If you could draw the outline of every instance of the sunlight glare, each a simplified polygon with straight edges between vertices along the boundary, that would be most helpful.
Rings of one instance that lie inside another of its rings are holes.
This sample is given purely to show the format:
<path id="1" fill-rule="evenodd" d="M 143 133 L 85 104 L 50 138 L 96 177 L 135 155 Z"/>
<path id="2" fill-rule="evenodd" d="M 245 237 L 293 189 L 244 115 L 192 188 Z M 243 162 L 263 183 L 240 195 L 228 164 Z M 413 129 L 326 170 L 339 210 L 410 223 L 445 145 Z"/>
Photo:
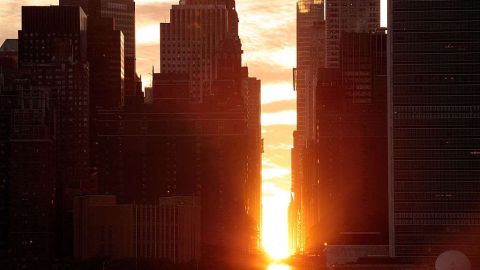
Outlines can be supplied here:
<path id="1" fill-rule="evenodd" d="M 287 265 L 283 264 L 273 264 L 269 266 L 268 270 L 291 270 L 291 267 Z"/>

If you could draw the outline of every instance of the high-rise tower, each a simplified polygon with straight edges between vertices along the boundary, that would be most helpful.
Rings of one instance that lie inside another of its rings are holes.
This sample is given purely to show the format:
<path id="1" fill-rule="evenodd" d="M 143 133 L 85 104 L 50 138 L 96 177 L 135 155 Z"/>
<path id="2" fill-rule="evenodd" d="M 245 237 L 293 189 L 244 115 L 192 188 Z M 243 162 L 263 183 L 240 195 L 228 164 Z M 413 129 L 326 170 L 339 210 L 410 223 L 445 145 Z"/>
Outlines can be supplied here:
<path id="1" fill-rule="evenodd" d="M 480 80 L 479 50 L 480 46 L 480 27 L 478 20 L 480 5 L 479 1 L 411 1 L 389 0 L 389 95 L 390 123 L 389 127 L 390 159 L 391 255 L 432 263 L 439 254 L 447 250 L 458 250 L 466 254 L 473 263 L 472 269 L 479 269 L 480 247 L 480 152 L 480 93 L 478 87 Z"/>
<path id="2" fill-rule="evenodd" d="M 56 166 L 55 202 L 58 209 L 57 218 L 59 229 L 59 249 L 60 255 L 70 255 L 72 236 L 69 232 L 69 212 L 72 208 L 73 196 L 82 192 L 90 175 L 89 160 L 90 156 L 89 143 L 89 73 L 87 58 L 87 17 L 80 7 L 52 6 L 42 6 L 40 7 L 22 7 L 22 28 L 19 32 L 19 65 L 21 70 L 29 75 L 34 96 L 44 92 L 49 104 L 53 108 L 55 121 L 54 126 Z M 32 129 L 30 134 L 35 135 L 36 129 Z M 36 115 L 28 115 L 34 119 Z"/>
<path id="3" fill-rule="evenodd" d="M 340 42 L 342 32 L 371 33 L 375 32 L 380 26 L 380 0 L 328 0 L 326 3 L 326 68 L 339 68 L 340 54 Z"/>
<path id="4" fill-rule="evenodd" d="M 138 95 L 135 84 L 136 80 L 136 46 L 135 13 L 135 4 L 134 0 L 59 0 L 60 5 L 71 6 L 81 6 L 87 15 L 99 18 L 113 18 L 114 20 L 115 30 L 122 31 L 124 38 L 124 52 L 125 56 L 124 61 L 124 73 L 125 79 L 124 84 L 126 96 L 131 96 Z"/>
<path id="5" fill-rule="evenodd" d="M 221 72 L 216 62 L 216 57 L 225 39 L 229 39 L 231 43 L 237 43 L 238 54 L 241 55 L 241 47 L 240 40 L 238 36 L 238 17 L 235 7 L 234 1 L 192 0 L 180 1 L 179 5 L 173 5 L 170 14 L 170 23 L 161 23 L 160 27 L 161 73 L 179 73 L 188 75 L 190 83 L 190 93 L 192 101 L 198 103 L 202 103 L 205 96 L 212 95 L 214 86 L 213 81 L 216 80 Z"/>
<path id="6" fill-rule="evenodd" d="M 302 249 L 304 244 L 303 229 L 302 192 L 302 187 L 304 179 L 303 170 L 304 154 L 307 141 L 313 140 L 314 132 L 314 97 L 316 72 L 319 67 L 323 67 L 325 58 L 324 50 L 325 32 L 324 9 L 323 1 L 319 0 L 302 0 L 297 3 L 297 66 L 294 72 L 294 87 L 297 94 L 297 128 L 294 138 L 294 148 L 292 151 L 292 193 L 294 194 L 291 208 L 290 228 L 291 248 L 295 250 Z"/>

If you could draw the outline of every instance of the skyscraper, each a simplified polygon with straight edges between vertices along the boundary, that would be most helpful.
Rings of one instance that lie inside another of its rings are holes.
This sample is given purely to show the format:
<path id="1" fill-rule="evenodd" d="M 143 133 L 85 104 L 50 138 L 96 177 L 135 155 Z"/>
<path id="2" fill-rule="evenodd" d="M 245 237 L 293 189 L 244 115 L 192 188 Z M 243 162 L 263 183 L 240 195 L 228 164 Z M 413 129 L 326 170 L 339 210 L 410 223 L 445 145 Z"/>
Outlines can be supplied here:
<path id="1" fill-rule="evenodd" d="M 302 251 L 306 246 L 308 230 L 316 218 L 313 210 L 314 206 L 315 194 L 306 194 L 311 191 L 308 187 L 318 185 L 315 168 L 317 163 L 315 142 L 318 130 L 317 122 L 319 101 L 316 90 L 319 77 L 318 70 L 322 68 L 329 68 L 340 69 L 341 56 L 340 51 L 342 34 L 351 32 L 360 33 L 373 33 L 380 27 L 380 0 L 374 0 L 363 1 L 357 0 L 331 0 L 327 1 L 313 0 L 304 0 L 297 3 L 297 67 L 294 71 L 294 85 L 297 92 L 297 129 L 294 135 L 294 147 L 292 151 L 292 203 L 290 210 L 291 227 L 290 232 L 293 236 L 292 243 L 296 250 Z"/>
<path id="2" fill-rule="evenodd" d="M 212 95 L 214 86 L 214 82 L 222 72 L 216 64 L 216 57 L 222 43 L 228 37 L 233 42 L 237 43 L 239 49 L 238 54 L 241 54 L 241 45 L 238 36 L 238 17 L 235 7 L 235 2 L 231 0 L 220 1 L 208 0 L 202 1 L 189 0 L 181 2 L 177 5 L 173 5 L 170 11 L 170 23 L 161 23 L 160 28 L 161 73 L 180 73 L 189 75 L 191 98 L 193 102 L 201 103 L 206 95 Z"/>
<path id="3" fill-rule="evenodd" d="M 115 21 L 111 18 L 99 18 L 92 16 L 88 18 L 88 58 L 90 70 L 90 94 L 91 112 L 94 113 L 96 108 L 118 108 L 124 106 L 125 102 L 125 95 L 124 46 L 124 36 L 122 32 L 118 30 L 114 30 L 115 26 Z"/>
<path id="4" fill-rule="evenodd" d="M 295 229 L 296 233 L 291 233 L 294 249 L 302 249 L 304 244 L 303 229 L 302 194 L 302 187 L 304 180 L 304 166 L 305 149 L 307 142 L 313 140 L 315 134 L 314 127 L 315 129 L 314 95 L 316 83 L 316 73 L 319 68 L 324 66 L 325 57 L 324 50 L 325 32 L 324 9 L 323 1 L 319 0 L 302 0 L 297 3 L 297 66 L 294 72 L 294 87 L 297 94 L 297 128 L 294 138 L 294 147 L 292 151 L 292 193 L 294 194 L 291 209 L 294 221 L 290 223 L 290 227 Z"/>
<path id="5" fill-rule="evenodd" d="M 326 17 L 326 68 L 339 68 L 340 54 L 340 43 L 342 32 L 371 33 L 375 32 L 380 26 L 380 0 L 328 0 L 326 3 L 326 7 L 325 11 Z"/>
<path id="6" fill-rule="evenodd" d="M 124 86 L 125 88 L 125 96 L 133 96 L 140 95 L 140 93 L 136 93 L 136 55 L 135 4 L 134 0 L 60 0 L 59 2 L 61 6 L 81 6 L 82 8 L 88 16 L 99 18 L 113 18 L 114 20 L 115 30 L 123 31 L 124 39 L 124 51 L 125 55 L 124 62 L 125 72 L 124 70 L 125 78 Z"/>
<path id="7" fill-rule="evenodd" d="M 10 140 L 12 129 L 12 112 L 18 105 L 18 95 L 16 89 L 16 80 L 19 76 L 18 71 L 18 40 L 10 39 L 4 41 L 0 49 L 0 217 L 2 217 L 0 220 L 0 258 L 7 254 L 8 244 L 10 201 L 10 161 L 9 163 L 11 145 Z"/>
<path id="8" fill-rule="evenodd" d="M 324 244 L 346 246 L 366 246 L 383 245 L 385 251 L 388 240 L 388 220 L 387 127 L 387 116 L 386 37 L 385 33 L 370 34 L 366 33 L 343 33 L 340 44 L 340 69 L 320 68 L 317 90 L 317 132 L 315 150 L 309 152 L 313 164 L 307 164 L 307 177 L 315 179 L 305 186 L 304 196 L 308 203 L 306 210 L 308 219 L 306 219 L 308 242 L 307 248 L 318 251 L 325 249 Z"/>
<path id="9" fill-rule="evenodd" d="M 71 254 L 72 235 L 70 233 L 73 196 L 83 192 L 90 177 L 89 158 L 89 72 L 87 60 L 87 17 L 80 7 L 52 6 L 22 7 L 22 28 L 19 32 L 19 65 L 22 71 L 28 74 L 34 91 L 37 89 L 43 91 L 48 99 L 48 104 L 53 108 L 55 121 L 54 126 L 56 167 L 55 204 L 58 210 L 57 216 L 59 239 L 58 246 L 60 255 L 67 255 Z"/>
<path id="10" fill-rule="evenodd" d="M 480 45 L 480 27 L 478 23 L 479 1 L 409 1 L 391 0 L 389 4 L 389 48 L 390 52 L 389 71 L 389 118 L 390 167 L 391 247 L 392 255 L 432 263 L 439 254 L 447 250 L 458 250 L 466 254 L 473 263 L 472 269 L 479 269 L 480 245 L 479 203 L 480 197 L 479 145 L 480 129 L 480 94 L 477 87 L 480 83 L 479 49 Z"/>

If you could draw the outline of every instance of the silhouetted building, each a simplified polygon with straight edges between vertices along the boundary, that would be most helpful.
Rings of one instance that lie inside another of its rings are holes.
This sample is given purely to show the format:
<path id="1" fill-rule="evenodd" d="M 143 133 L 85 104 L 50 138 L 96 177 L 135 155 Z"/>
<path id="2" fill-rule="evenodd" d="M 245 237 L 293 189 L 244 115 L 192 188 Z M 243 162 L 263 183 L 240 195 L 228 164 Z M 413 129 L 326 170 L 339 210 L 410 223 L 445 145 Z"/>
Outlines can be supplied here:
<path id="1" fill-rule="evenodd" d="M 130 204 L 118 204 L 114 195 L 91 196 L 79 196 L 74 199 L 74 257 L 81 260 L 102 259 L 116 260 L 120 259 L 131 258 L 135 257 L 135 245 L 136 241 L 135 236 L 135 219 L 136 215 L 135 206 Z M 153 232 L 149 237 L 154 237 Z"/>
<path id="2" fill-rule="evenodd" d="M 48 103 L 54 112 L 54 149 L 56 164 L 55 204 L 57 208 L 58 244 L 57 248 L 60 256 L 72 254 L 72 221 L 71 212 L 74 195 L 84 192 L 89 186 L 88 182 L 90 177 L 89 160 L 89 74 L 87 59 L 87 21 L 85 13 L 78 7 L 46 6 L 44 7 L 22 7 L 22 28 L 19 32 L 19 64 L 22 71 L 29 75 L 32 88 L 42 90 L 48 99 Z M 40 162 L 32 158 L 31 162 Z"/>
<path id="3" fill-rule="evenodd" d="M 104 18 L 113 18 L 114 20 L 115 30 L 121 31 L 124 36 L 124 51 L 125 55 L 124 60 L 124 73 L 125 77 L 124 86 L 126 96 L 133 96 L 140 95 L 136 88 L 136 47 L 135 14 L 135 4 L 134 0 L 60 0 L 59 2 L 61 6 L 81 6 L 85 12 L 89 17 Z"/>
<path id="4" fill-rule="evenodd" d="M 390 132 L 389 137 L 390 149 L 391 247 L 393 256 L 404 257 L 433 264 L 436 257 L 446 250 L 458 250 L 467 255 L 472 262 L 472 269 L 479 269 L 480 245 L 479 201 L 480 197 L 479 143 L 480 131 L 480 94 L 478 87 L 480 80 L 480 70 L 478 52 L 480 41 L 478 18 L 480 3 L 476 1 L 403 1 L 391 0 L 389 4 L 390 63 L 389 70 Z"/>
<path id="5" fill-rule="evenodd" d="M 317 99 L 317 129 L 316 142 L 307 149 L 305 177 L 314 181 L 305 181 L 304 190 L 306 235 L 306 252 L 318 252 L 333 245 L 355 246 L 388 245 L 388 221 L 387 124 L 386 36 L 384 33 L 372 34 L 342 33 L 340 51 L 340 69 L 320 69 L 318 74 Z"/>
<path id="6" fill-rule="evenodd" d="M 166 260 L 176 263 L 187 263 L 200 260 L 200 202 L 198 197 L 168 197 L 160 198 L 153 204 L 118 204 L 114 195 L 102 195 L 100 196 L 84 196 L 75 198 L 75 257 L 82 260 L 97 259 L 120 260 L 124 259 L 161 260 Z"/>
<path id="7" fill-rule="evenodd" d="M 209 254 L 219 255 L 225 249 L 246 252 L 247 233 L 245 229 L 247 218 L 245 208 L 245 185 L 247 178 L 248 155 L 246 121 L 244 112 L 206 112 L 205 107 L 198 111 L 164 112 L 151 106 L 145 106 L 139 111 L 106 111 L 98 113 L 96 121 L 98 135 L 97 150 L 98 170 L 101 193 L 117 194 L 120 203 L 133 203 L 150 204 L 156 201 L 158 197 L 169 196 L 197 195 L 201 197 L 202 215 L 202 249 Z"/>
<path id="8" fill-rule="evenodd" d="M 248 67 L 242 67 L 242 95 L 247 112 L 248 146 L 249 151 L 248 156 L 248 167 L 247 176 L 248 180 L 246 193 L 247 197 L 246 201 L 247 213 L 250 218 L 249 225 L 255 233 L 251 235 L 250 251 L 258 251 L 261 247 L 261 239 L 260 235 L 262 231 L 262 174 L 261 170 L 263 147 L 263 143 L 261 133 L 261 81 L 256 78 L 248 77 Z"/>
<path id="9" fill-rule="evenodd" d="M 142 259 L 158 259 L 167 260 L 177 264 L 195 262 L 199 263 L 201 252 L 200 248 L 201 238 L 201 220 L 200 216 L 201 212 L 200 198 L 191 196 L 185 196 L 181 197 L 165 197 L 159 198 L 155 204 L 149 205 L 135 205 L 135 230 L 136 234 L 135 239 L 135 257 Z"/>
<path id="10" fill-rule="evenodd" d="M 9 190 L 11 181 L 10 176 L 10 140 L 12 128 L 12 117 L 13 109 L 17 108 L 18 104 L 18 94 L 16 90 L 16 81 L 19 77 L 18 70 L 18 41 L 13 39 L 6 39 L 0 48 L 0 217 L 2 217 L 0 220 L 0 257 L 6 254 L 8 247 L 9 209 L 10 194 Z"/>
<path id="11" fill-rule="evenodd" d="M 352 0 L 311 1 L 304 0 L 297 3 L 297 67 L 294 71 L 294 86 L 297 93 L 297 129 L 294 135 L 294 147 L 292 151 L 292 201 L 289 209 L 291 242 L 290 246 L 293 251 L 310 252 L 312 241 L 310 233 L 314 228 L 318 215 L 316 208 L 318 198 L 312 187 L 319 185 L 314 168 L 318 162 L 316 144 L 319 98 L 316 92 L 319 77 L 318 70 L 324 68 L 331 68 L 342 69 L 341 62 L 341 42 L 342 34 L 347 32 L 364 33 L 374 33 L 380 26 L 380 0 L 363 1 Z"/>
<path id="12" fill-rule="evenodd" d="M 297 127 L 294 138 L 294 147 L 292 151 L 292 158 L 299 162 L 292 162 L 292 192 L 296 196 L 292 196 L 292 200 L 290 209 L 293 215 L 289 223 L 290 229 L 291 249 L 299 251 L 303 249 L 305 242 L 303 231 L 304 222 L 304 218 L 302 210 L 302 185 L 305 180 L 303 172 L 303 163 L 307 141 L 314 139 L 315 131 L 315 122 L 314 95 L 316 84 L 316 75 L 318 68 L 324 67 L 325 57 L 325 32 L 324 9 L 324 3 L 311 0 L 302 0 L 297 3 L 297 66 L 294 70 L 294 88 L 297 93 Z"/>
<path id="13" fill-rule="evenodd" d="M 31 85 L 28 79 L 16 82 L 16 86 L 19 96 L 19 103 L 12 113 L 12 128 L 10 136 L 10 186 L 10 249 L 12 257 L 16 263 L 27 269 L 47 263 L 55 256 L 55 234 L 56 180 L 56 152 L 53 109 L 50 104 L 48 88 Z"/>
<path id="14" fill-rule="evenodd" d="M 340 68 L 340 43 L 343 32 L 368 33 L 374 33 L 380 26 L 380 0 L 328 0 L 326 4 L 325 14 L 326 16 L 326 42 L 326 68 Z"/>
<path id="15" fill-rule="evenodd" d="M 125 96 L 124 82 L 125 78 L 124 73 L 124 37 L 121 31 L 115 29 L 115 24 L 113 18 L 98 18 L 91 15 L 88 19 L 88 58 L 90 69 L 90 101 L 92 108 L 92 113 L 94 113 L 96 108 L 116 108 L 124 106 L 125 102 L 124 100 Z"/>

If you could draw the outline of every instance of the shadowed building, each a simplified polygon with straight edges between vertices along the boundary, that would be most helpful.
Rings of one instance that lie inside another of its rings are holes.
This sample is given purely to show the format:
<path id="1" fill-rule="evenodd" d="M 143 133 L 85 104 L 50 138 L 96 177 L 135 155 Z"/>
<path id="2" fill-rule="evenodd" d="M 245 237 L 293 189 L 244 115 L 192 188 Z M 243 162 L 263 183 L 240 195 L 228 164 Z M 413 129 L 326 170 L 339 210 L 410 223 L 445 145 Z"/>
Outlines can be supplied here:
<path id="1" fill-rule="evenodd" d="M 19 68 L 29 76 L 33 91 L 32 95 L 45 95 L 52 110 L 55 118 L 54 127 L 54 152 L 56 159 L 55 205 L 58 210 L 57 215 L 58 235 L 58 251 L 60 256 L 71 254 L 72 232 L 71 212 L 74 195 L 83 192 L 88 186 L 88 180 L 90 175 L 89 164 L 89 88 L 87 54 L 86 14 L 78 7 L 44 6 L 46 7 L 22 7 L 22 28 L 19 32 Z M 31 162 L 45 162 L 36 156 L 31 158 Z M 38 90 L 43 92 L 34 93 Z"/>
<path id="2" fill-rule="evenodd" d="M 167 260 L 174 263 L 188 263 L 194 261 L 198 262 L 200 258 L 200 205 L 198 197 L 168 197 L 160 198 L 151 204 L 118 204 L 115 195 L 103 195 L 99 196 L 83 196 L 75 198 L 74 216 L 75 232 L 75 257 L 82 260 L 97 259 L 122 260 L 134 258 L 144 260 Z"/>
<path id="3" fill-rule="evenodd" d="M 10 192 L 10 161 L 9 163 L 11 145 L 10 140 L 12 129 L 12 113 L 14 109 L 18 107 L 18 93 L 16 90 L 16 80 L 19 76 L 18 67 L 18 41 L 14 39 L 9 39 L 4 41 L 0 49 L 0 217 L 2 217 L 0 220 L 0 257 L 5 256 L 8 248 L 9 210 Z"/>
<path id="4" fill-rule="evenodd" d="M 124 83 L 125 79 L 124 72 L 124 36 L 122 32 L 115 29 L 115 21 L 111 18 L 98 18 L 91 15 L 88 19 L 88 58 L 90 69 L 90 98 L 93 114 L 96 108 L 118 108 L 124 106 L 125 102 L 125 94 Z"/>
<path id="5" fill-rule="evenodd" d="M 390 51 L 389 80 L 390 123 L 389 128 L 390 158 L 391 256 L 407 257 L 414 261 L 424 261 L 433 264 L 437 256 L 448 250 L 457 250 L 467 255 L 472 262 L 472 269 L 480 269 L 480 169 L 480 155 L 478 150 L 480 146 L 480 66 L 479 62 L 480 28 L 478 21 L 480 6 L 479 1 L 410 1 L 390 0 L 389 5 L 389 47 Z"/>
<path id="6" fill-rule="evenodd" d="M 313 140 L 315 133 L 315 120 L 314 97 L 316 82 L 316 75 L 318 68 L 324 67 L 325 56 L 324 49 L 325 34 L 324 7 L 323 1 L 313 0 L 302 0 L 297 3 L 297 23 L 296 27 L 297 33 L 297 65 L 294 71 L 294 88 L 297 93 L 297 127 L 294 137 L 294 147 L 292 150 L 292 194 L 293 194 L 290 208 L 291 216 L 289 223 L 290 231 L 290 248 L 294 251 L 300 251 L 304 249 L 305 243 L 304 227 L 307 226 L 304 220 L 309 218 L 305 216 L 303 210 L 303 198 L 302 194 L 304 181 L 309 181 L 304 178 L 304 171 L 305 149 L 307 142 Z"/>
<path id="7" fill-rule="evenodd" d="M 380 26 L 380 0 L 327 0 L 325 11 L 326 18 L 326 68 L 340 68 L 340 43 L 342 36 L 342 32 L 369 33 L 374 33 Z"/>
<path id="8" fill-rule="evenodd" d="M 385 252 L 376 255 L 378 248 L 372 248 L 367 246 L 384 246 L 383 251 L 388 243 L 388 224 L 387 123 L 386 38 L 384 33 L 370 34 L 342 33 L 340 52 L 340 69 L 320 69 L 318 75 L 317 98 L 317 132 L 315 145 L 307 150 L 306 177 L 315 180 L 304 186 L 305 210 L 306 216 L 310 217 L 306 234 L 308 252 L 318 253 L 325 249 L 334 257 L 337 246 L 351 247 L 347 251 L 358 256 L 377 255 L 386 255 Z"/>
<path id="9" fill-rule="evenodd" d="M 89 17 L 104 18 L 113 18 L 115 29 L 122 32 L 124 37 L 124 77 L 124 82 L 125 96 L 136 96 L 141 95 L 136 86 L 136 45 L 135 14 L 135 4 L 134 0 L 60 0 L 59 3 L 62 6 L 81 6 L 82 8 Z"/>

